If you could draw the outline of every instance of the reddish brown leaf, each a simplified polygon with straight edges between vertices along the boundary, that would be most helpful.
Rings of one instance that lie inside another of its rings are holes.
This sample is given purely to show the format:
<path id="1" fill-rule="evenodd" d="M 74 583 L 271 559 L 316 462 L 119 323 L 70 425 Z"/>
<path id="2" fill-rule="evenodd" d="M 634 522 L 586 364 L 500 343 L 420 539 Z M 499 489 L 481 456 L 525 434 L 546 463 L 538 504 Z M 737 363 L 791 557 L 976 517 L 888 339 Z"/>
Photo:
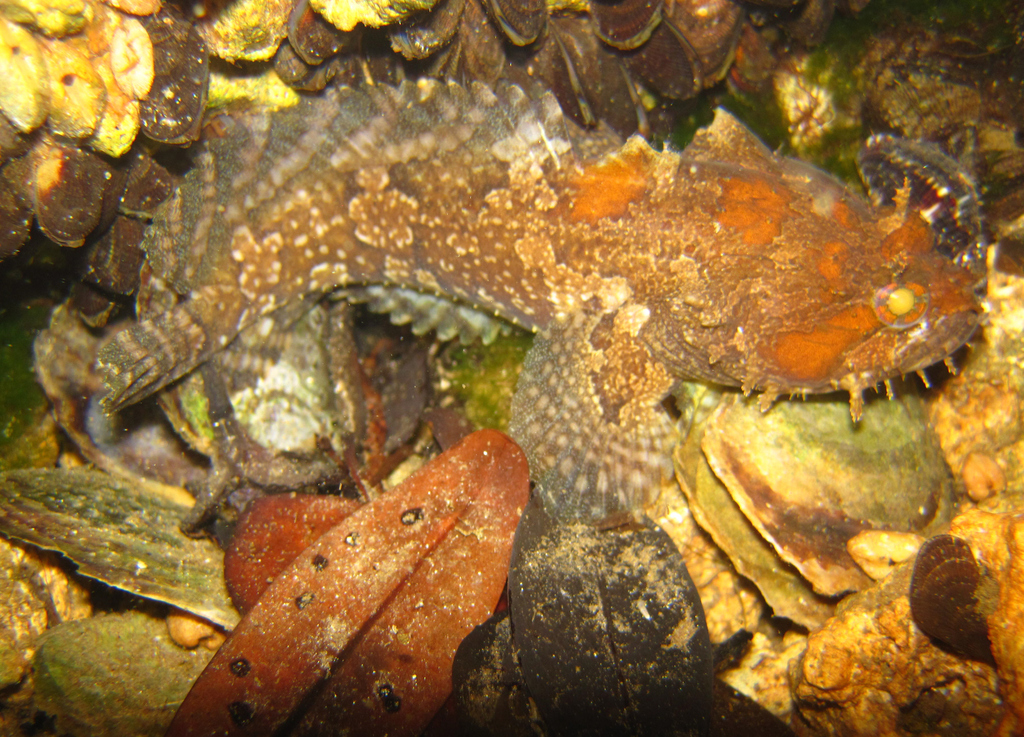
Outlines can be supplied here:
<path id="1" fill-rule="evenodd" d="M 528 497 L 528 467 L 522 451 L 504 435 L 490 430 L 477 432 L 412 476 L 398 488 L 352 514 L 306 549 L 277 577 L 208 666 L 179 709 L 167 735 L 270 735 L 283 725 L 318 684 L 333 671 L 337 675 L 324 691 L 327 703 L 338 701 L 329 693 L 334 686 L 346 690 L 346 704 L 310 715 L 302 730 L 315 731 L 322 717 L 331 721 L 325 728 L 335 731 L 351 724 L 353 734 L 417 735 L 451 692 L 450 672 L 453 654 L 462 637 L 491 613 L 502 592 L 515 526 Z"/>
<path id="2" fill-rule="evenodd" d="M 316 496 L 305 494 L 282 494 L 254 499 L 239 522 L 224 559 L 224 575 L 228 591 L 237 609 L 244 615 L 254 606 L 271 581 L 307 547 L 361 506 L 357 501 L 334 496 Z"/>

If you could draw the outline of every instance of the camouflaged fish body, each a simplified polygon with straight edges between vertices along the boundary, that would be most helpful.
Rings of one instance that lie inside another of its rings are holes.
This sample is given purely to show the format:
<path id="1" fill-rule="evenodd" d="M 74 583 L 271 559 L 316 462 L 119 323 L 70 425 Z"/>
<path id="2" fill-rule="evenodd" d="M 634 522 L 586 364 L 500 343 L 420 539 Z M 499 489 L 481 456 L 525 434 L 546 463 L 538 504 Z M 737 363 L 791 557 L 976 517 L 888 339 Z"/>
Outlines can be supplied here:
<path id="1" fill-rule="evenodd" d="M 584 158 L 580 150 L 605 144 L 566 124 L 550 95 L 534 101 L 512 85 L 495 90 L 424 81 L 395 88 L 339 89 L 275 114 L 224 119 L 220 136 L 209 140 L 188 178 L 154 223 L 144 244 L 154 271 L 181 296 L 180 304 L 119 334 L 102 352 L 112 407 L 132 402 L 186 373 L 227 344 L 243 328 L 281 306 L 340 286 L 378 283 L 439 295 L 541 332 L 525 363 L 513 405 L 512 434 L 528 453 L 533 474 L 552 501 L 575 514 L 599 514 L 635 504 L 668 468 L 673 426 L 660 404 L 682 377 L 764 390 L 769 403 L 776 394 L 849 390 L 856 416 L 862 388 L 942 359 L 970 336 L 979 315 L 969 275 L 933 251 L 931 231 L 918 215 L 900 207 L 877 212 L 819 171 L 772 154 L 724 111 L 684 152 L 657 152 L 636 136 L 601 158 Z"/>

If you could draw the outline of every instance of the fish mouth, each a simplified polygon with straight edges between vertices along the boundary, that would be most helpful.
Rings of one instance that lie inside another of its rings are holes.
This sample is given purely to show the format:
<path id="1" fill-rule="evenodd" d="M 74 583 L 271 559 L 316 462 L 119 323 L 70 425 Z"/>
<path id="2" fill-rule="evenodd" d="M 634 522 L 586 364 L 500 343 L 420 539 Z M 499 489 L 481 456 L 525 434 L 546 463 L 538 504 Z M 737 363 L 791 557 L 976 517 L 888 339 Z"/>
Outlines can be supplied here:
<path id="1" fill-rule="evenodd" d="M 943 316 L 929 326 L 920 339 L 909 341 L 897 359 L 896 364 L 901 367 L 904 374 L 922 370 L 947 358 L 965 344 L 979 328 L 981 321 L 979 312 L 975 310 L 966 310 Z"/>
<path id="2" fill-rule="evenodd" d="M 977 310 L 964 310 L 944 316 L 928 324 L 921 324 L 909 329 L 913 334 L 893 350 L 885 364 L 873 366 L 863 371 L 851 371 L 832 384 L 832 389 L 843 389 L 849 391 L 852 397 L 869 388 L 873 388 L 888 380 L 922 371 L 946 359 L 966 343 L 979 327 L 980 316 Z M 857 360 L 851 358 L 849 362 L 851 369 Z"/>

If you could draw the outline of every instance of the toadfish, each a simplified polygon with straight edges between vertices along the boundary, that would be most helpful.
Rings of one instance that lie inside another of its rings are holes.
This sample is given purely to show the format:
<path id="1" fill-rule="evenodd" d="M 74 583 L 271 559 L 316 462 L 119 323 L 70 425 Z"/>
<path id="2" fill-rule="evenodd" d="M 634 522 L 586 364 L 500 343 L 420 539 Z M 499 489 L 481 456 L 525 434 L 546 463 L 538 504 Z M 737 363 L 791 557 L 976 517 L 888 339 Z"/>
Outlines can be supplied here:
<path id="1" fill-rule="evenodd" d="M 112 409 L 138 400 L 194 369 L 251 325 L 284 306 L 350 285 L 387 285 L 439 297 L 437 310 L 475 308 L 537 332 L 514 395 L 510 432 L 528 454 L 532 476 L 554 506 L 571 515 L 600 515 L 637 506 L 670 468 L 675 429 L 662 403 L 682 379 L 697 379 L 761 392 L 765 409 L 777 395 L 848 391 L 853 417 L 860 416 L 862 390 L 944 359 L 968 339 L 980 321 L 975 277 L 933 248 L 934 231 L 903 199 L 886 208 L 874 207 L 831 177 L 803 163 L 775 155 L 724 109 L 683 151 L 657 151 L 638 136 L 613 146 L 565 120 L 551 94 L 533 99 L 518 88 L 421 81 L 396 87 L 338 88 L 271 114 L 227 116 L 200 152 L 184 183 L 157 215 L 143 245 L 154 273 L 176 293 L 179 303 L 118 333 L 100 354 Z"/>

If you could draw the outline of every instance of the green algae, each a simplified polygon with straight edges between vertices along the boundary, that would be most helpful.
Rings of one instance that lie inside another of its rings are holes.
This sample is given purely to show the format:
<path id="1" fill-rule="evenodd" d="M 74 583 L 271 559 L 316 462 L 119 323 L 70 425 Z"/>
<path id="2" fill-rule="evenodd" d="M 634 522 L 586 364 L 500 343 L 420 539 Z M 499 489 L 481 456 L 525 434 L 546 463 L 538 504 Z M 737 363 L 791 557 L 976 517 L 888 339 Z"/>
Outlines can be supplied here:
<path id="1" fill-rule="evenodd" d="M 500 336 L 487 347 L 478 342 L 467 346 L 453 344 L 446 350 L 442 360 L 441 371 L 443 390 L 452 395 L 462 404 L 467 418 L 477 427 L 507 431 L 511 410 L 511 403 L 522 362 L 532 342 L 533 336 L 520 330 L 506 336 Z"/>
<path id="2" fill-rule="evenodd" d="M 32 367 L 33 355 L 32 346 L 36 332 L 45 327 L 48 321 L 51 305 L 44 303 L 28 303 L 4 307 L 0 306 L 0 468 L 11 468 L 37 465 L 42 459 L 37 451 L 37 440 L 34 436 L 48 415 L 48 404 L 45 396 L 36 382 Z"/>

